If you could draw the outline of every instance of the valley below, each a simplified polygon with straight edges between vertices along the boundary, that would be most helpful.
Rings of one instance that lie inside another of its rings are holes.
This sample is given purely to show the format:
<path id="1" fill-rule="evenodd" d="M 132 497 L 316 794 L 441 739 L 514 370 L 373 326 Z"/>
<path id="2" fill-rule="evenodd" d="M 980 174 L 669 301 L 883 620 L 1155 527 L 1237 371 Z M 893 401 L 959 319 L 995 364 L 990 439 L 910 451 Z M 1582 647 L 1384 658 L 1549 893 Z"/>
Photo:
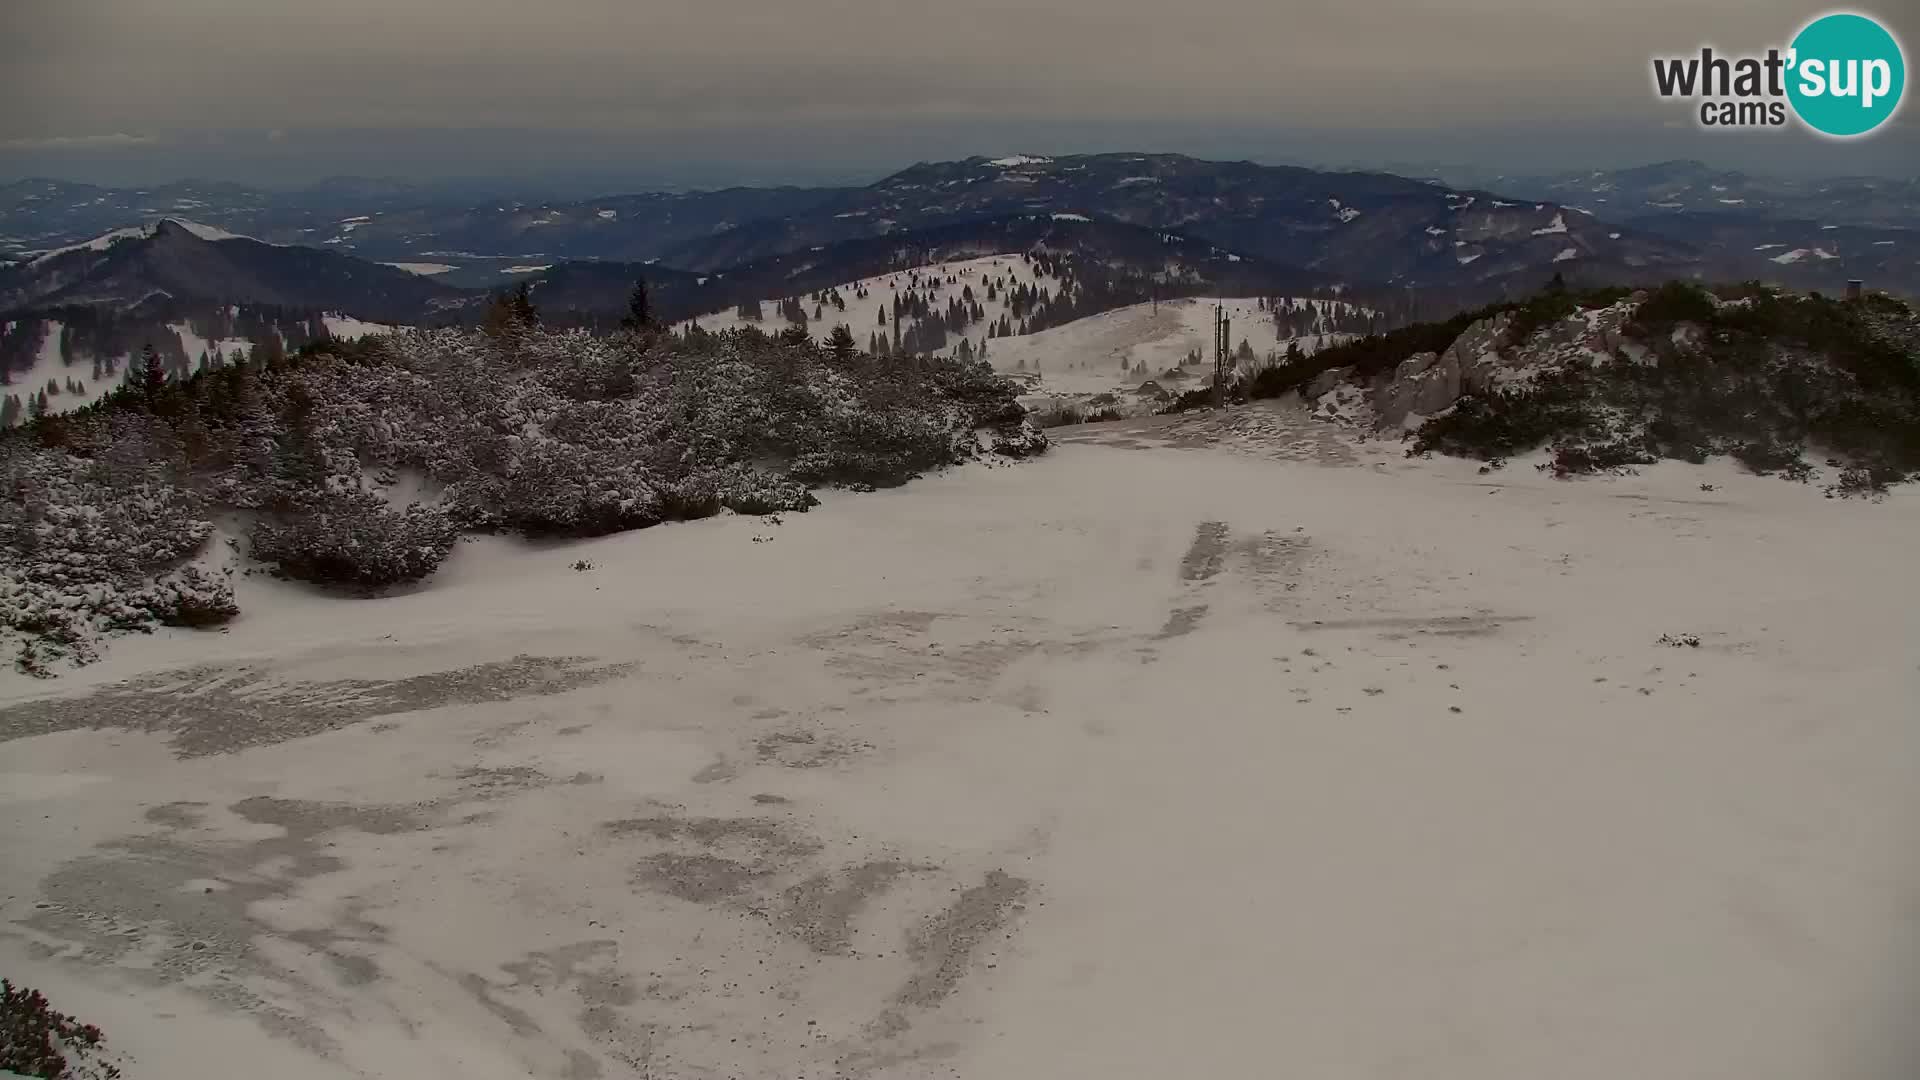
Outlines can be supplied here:
<path id="1" fill-rule="evenodd" d="M 576 542 L 469 536 L 428 581 L 367 600 L 255 575 L 235 579 L 240 616 L 221 631 L 156 628 L 49 682 L 0 672 L 0 968 L 103 1030 L 127 1077 L 896 1077 L 995 1078 L 1235 1076 L 1905 1080 L 1920 1062 L 1920 1038 L 1903 1012 L 1920 968 L 1920 752 L 1919 581 L 1910 570 L 1920 499 L 1904 484 L 1879 500 L 1823 498 L 1820 486 L 1744 472 L 1725 459 L 1559 481 L 1531 465 L 1415 458 L 1281 401 L 1056 429 L 1051 452 L 1019 464 L 984 458 L 878 493 L 824 492 L 814 513 L 720 516 Z M 1073 346 L 1090 364 L 1164 366 L 1188 348 L 1172 323 Z M 996 368 L 1023 370 L 1036 335 L 992 343 Z M 1094 318 L 1049 333 L 1098 334 Z"/>

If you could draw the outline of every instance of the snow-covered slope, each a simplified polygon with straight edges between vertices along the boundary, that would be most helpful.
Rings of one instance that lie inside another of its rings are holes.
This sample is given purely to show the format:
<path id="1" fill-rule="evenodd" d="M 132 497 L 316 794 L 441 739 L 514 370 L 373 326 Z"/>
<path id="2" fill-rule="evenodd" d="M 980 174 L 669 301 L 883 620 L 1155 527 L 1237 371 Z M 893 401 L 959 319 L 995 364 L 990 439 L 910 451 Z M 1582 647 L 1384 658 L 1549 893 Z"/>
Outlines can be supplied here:
<path id="1" fill-rule="evenodd" d="M 179 337 L 185 354 L 196 365 L 202 357 L 229 356 L 236 350 L 246 353 L 253 343 L 246 338 L 228 337 L 204 338 L 198 335 L 190 324 L 184 322 L 170 323 L 168 328 Z M 122 363 L 127 358 L 121 357 Z"/>
<path id="2" fill-rule="evenodd" d="M 1293 335 L 1286 333 L 1259 300 L 1240 298 L 1192 298 L 1123 307 L 1033 334 L 995 342 L 988 360 L 999 370 L 1011 374 L 1027 388 L 1021 402 L 1044 417 L 1055 410 L 1072 407 L 1088 415 L 1115 412 L 1125 415 L 1158 409 L 1168 397 L 1211 382 L 1214 362 L 1213 325 L 1217 306 L 1225 308 L 1236 353 L 1243 341 L 1254 354 L 1253 361 L 1235 360 L 1243 374 L 1284 355 L 1293 344 L 1306 354 L 1350 335 L 1327 332 Z M 1311 309 L 1316 315 L 1357 310 L 1346 303 L 1302 298 L 1290 302 Z"/>
<path id="3" fill-rule="evenodd" d="M 1296 343 L 1309 353 L 1337 334 L 1286 335 L 1259 300 L 1247 298 L 1184 298 L 1152 304 L 1131 305 L 1032 334 L 994 342 L 989 360 L 998 370 L 1062 374 L 1132 375 L 1135 382 L 1179 366 L 1196 351 L 1209 371 L 1213 362 L 1213 327 L 1217 305 L 1225 309 L 1234 348 L 1245 342 L 1260 362 Z M 1352 304 L 1298 297 L 1292 303 L 1311 306 L 1317 312 L 1354 311 Z"/>
<path id="4" fill-rule="evenodd" d="M 437 262 L 404 262 L 389 262 L 382 264 L 397 268 L 417 275 L 430 277 L 451 272 L 459 268 L 452 264 Z"/>
<path id="5" fill-rule="evenodd" d="M 1280 333 L 1261 301 L 1251 298 L 1187 298 L 1129 306 L 1026 335 L 990 338 L 987 327 L 997 326 L 1003 315 L 1018 329 L 1007 287 L 1015 284 L 1058 291 L 1061 281 L 1015 253 L 944 263 L 847 282 L 834 287 L 848 305 L 844 313 L 826 302 L 819 320 L 810 319 L 816 303 L 802 296 L 812 336 L 824 342 L 836 325 L 847 325 L 863 348 L 873 332 L 893 333 L 891 306 L 894 296 L 918 290 L 938 308 L 969 291 L 985 315 L 963 335 L 977 354 L 983 347 L 997 369 L 1046 368 L 1092 367 L 1097 358 L 1127 355 L 1130 366 L 1143 362 L 1155 370 L 1174 365 L 1192 348 L 1211 356 L 1214 304 L 1224 304 L 1233 322 L 1233 344 L 1246 340 L 1258 357 L 1284 350 L 1292 337 Z M 761 320 L 744 319 L 735 310 L 711 314 L 680 324 L 681 330 L 693 323 L 714 332 L 752 325 L 771 334 L 790 325 L 778 313 L 779 298 L 763 298 Z M 1293 304 L 1328 313 L 1357 311 L 1353 304 L 1295 297 Z M 908 315 L 899 323 L 902 334 L 919 322 Z M 987 284 L 996 286 L 990 300 Z"/>
<path id="6" fill-rule="evenodd" d="M 199 239 L 210 241 L 253 239 L 226 230 L 176 217 L 163 217 L 143 225 L 114 230 L 82 243 L 43 252 L 29 262 L 28 266 L 39 266 L 66 254 L 83 251 L 105 251 L 118 242 L 154 237 L 163 222 L 170 222 L 181 227 Z"/>
<path id="7" fill-rule="evenodd" d="M 641 1076 L 776 1077 L 1165 1080 L 1169 1077 L 1684 1078 L 1908 1080 L 1920 786 L 1912 551 L 1920 499 L 1844 504 L 1716 462 L 1586 485 L 1398 455 L 1325 468 L 1304 452 L 1331 433 L 1296 418 L 1244 452 L 1152 450 L 1151 431 L 1066 447 L 1028 468 L 967 468 L 783 519 L 731 516 L 560 547 L 488 536 L 463 546 L 423 590 L 371 601 L 241 578 L 243 617 L 229 634 L 162 628 L 51 686 L 0 669 L 0 864 L 7 870 L 0 969 L 102 1028 L 139 1080 L 207 1077 L 217 1057 L 276 1080 Z"/>
<path id="8" fill-rule="evenodd" d="M 119 383 L 118 364 L 111 371 L 95 364 L 91 358 L 77 358 L 71 365 L 63 361 L 61 345 L 64 324 L 52 321 L 48 326 L 30 370 L 8 372 L 6 385 L 0 385 L 0 399 L 16 397 L 21 401 L 21 416 L 26 415 L 29 398 L 45 392 L 48 411 L 56 413 L 72 411 L 94 403 L 114 389 Z M 5 326 L 11 330 L 15 324 L 10 322 Z"/>
<path id="9" fill-rule="evenodd" d="M 372 322 L 335 313 L 327 313 L 322 317 L 329 334 L 340 340 L 354 340 L 393 333 L 402 328 L 396 326 Z"/>
<path id="10" fill-rule="evenodd" d="M 109 233 L 84 243 L 41 254 L 32 261 L 0 270 L 0 312 L 27 313 L 68 306 L 94 306 L 125 312 L 156 299 L 198 304 L 237 303 L 301 309 L 350 311 L 363 318 L 397 321 L 416 320 L 435 301 L 461 297 L 460 290 L 425 276 L 332 251 L 267 243 L 178 218 L 162 218 L 150 224 Z"/>
<path id="11" fill-rule="evenodd" d="M 131 345 L 104 351 L 92 350 L 71 340 L 67 322 L 55 320 L 13 320 L 0 323 L 0 332 L 13 333 L 25 323 L 29 333 L 38 321 L 40 338 L 30 367 L 11 369 L 0 389 L 0 401 L 12 396 L 20 400 L 19 412 L 9 409 L 8 416 L 19 420 L 29 415 L 30 400 L 45 391 L 47 410 L 55 414 L 73 411 L 94 403 L 120 385 L 137 358 L 141 347 Z M 256 340 L 239 336 L 202 337 L 191 321 L 174 321 L 159 325 L 138 336 L 146 343 L 153 344 L 169 362 L 169 370 L 176 375 L 186 373 L 215 358 L 250 353 Z M 346 342 L 394 332 L 401 328 L 332 313 L 320 317 L 329 335 Z M 274 330 L 283 349 L 292 347 L 286 327 Z M 69 340 L 63 352 L 62 340 Z"/>
<path id="12" fill-rule="evenodd" d="M 876 332 L 888 340 L 911 331 L 919 322 L 909 314 L 893 325 L 892 299 L 918 291 L 939 312 L 951 298 L 971 295 L 984 314 L 962 334 L 972 355 L 983 356 L 998 370 L 1018 375 L 1028 387 L 1027 403 L 1041 408 L 1138 388 L 1143 381 L 1180 368 L 1192 353 L 1203 360 L 1167 381 L 1176 393 L 1180 378 L 1206 379 L 1213 363 L 1213 323 L 1217 304 L 1226 308 L 1235 350 L 1243 341 L 1254 354 L 1254 365 L 1271 361 L 1296 343 L 1304 353 L 1343 336 L 1320 324 L 1314 333 L 1295 335 L 1280 326 L 1264 300 L 1252 298 L 1185 298 L 1126 306 L 1027 334 L 996 335 L 1002 319 L 1017 330 L 1019 323 L 1008 290 L 1011 285 L 1059 291 L 1062 281 L 1018 254 L 1006 254 L 945 263 L 847 282 L 834 289 L 848 305 L 843 313 L 829 301 L 818 305 L 824 317 L 812 320 L 815 301 L 801 297 L 811 335 L 823 342 L 836 326 L 846 325 L 862 349 Z M 685 322 L 715 332 L 751 325 L 770 333 L 788 328 L 775 297 L 761 301 L 762 318 L 756 321 L 729 310 Z M 1309 298 L 1282 298 L 1279 303 L 1308 311 L 1307 321 L 1361 311 L 1354 304 Z M 1129 397 L 1119 411 L 1143 405 Z M 944 351 L 951 353 L 961 347 L 956 336 Z"/>
<path id="13" fill-rule="evenodd" d="M 801 303 L 809 318 L 808 329 L 817 340 L 825 341 L 835 326 L 845 324 L 863 349 L 875 332 L 893 334 L 892 300 L 916 288 L 942 310 L 950 297 L 959 297 L 969 288 L 986 316 L 965 335 L 976 350 L 987 337 L 987 326 L 1012 313 L 1006 287 L 1021 285 L 1058 290 L 1060 282 L 1018 254 L 1001 254 L 889 273 L 852 281 L 834 286 L 847 306 L 843 312 L 830 303 L 819 305 L 804 296 Z M 712 313 L 681 324 L 681 328 L 696 322 L 705 330 L 716 332 L 750 324 L 772 334 L 790 325 L 779 315 L 779 297 L 767 297 L 761 301 L 762 320 L 743 319 L 736 311 Z M 897 328 L 904 333 L 919 321 L 908 315 Z M 990 300 L 986 294 L 988 282 L 996 282 L 996 296 Z M 811 319 L 817 305 L 823 318 Z M 887 312 L 884 325 L 880 314 L 883 306 Z"/>

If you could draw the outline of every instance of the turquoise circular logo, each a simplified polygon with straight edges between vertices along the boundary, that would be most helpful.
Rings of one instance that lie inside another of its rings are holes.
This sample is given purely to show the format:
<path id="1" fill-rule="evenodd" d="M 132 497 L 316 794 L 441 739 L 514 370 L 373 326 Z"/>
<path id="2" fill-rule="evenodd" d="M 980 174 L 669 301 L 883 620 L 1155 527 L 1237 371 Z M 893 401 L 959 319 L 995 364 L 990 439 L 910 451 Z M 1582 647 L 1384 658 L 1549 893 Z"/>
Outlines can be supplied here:
<path id="1" fill-rule="evenodd" d="M 1788 97 L 1799 118 L 1811 128 L 1829 136 L 1850 137 L 1870 132 L 1890 118 L 1898 107 L 1904 91 L 1905 69 L 1903 54 L 1894 36 L 1872 18 L 1852 13 L 1834 13 L 1816 19 L 1805 26 L 1791 42 Z"/>

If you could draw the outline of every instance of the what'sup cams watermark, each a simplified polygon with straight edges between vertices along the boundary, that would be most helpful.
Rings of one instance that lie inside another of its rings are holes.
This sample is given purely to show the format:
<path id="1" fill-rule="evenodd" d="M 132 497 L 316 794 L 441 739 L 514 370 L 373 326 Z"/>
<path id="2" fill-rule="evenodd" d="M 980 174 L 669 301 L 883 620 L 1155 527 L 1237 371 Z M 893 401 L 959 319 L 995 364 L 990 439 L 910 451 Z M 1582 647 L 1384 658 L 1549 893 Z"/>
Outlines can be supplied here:
<path id="1" fill-rule="evenodd" d="M 1882 23 L 1866 15 L 1838 11 L 1815 18 L 1796 32 L 1787 48 L 1771 48 L 1759 55 L 1724 55 L 1706 45 L 1695 55 L 1652 58 L 1652 79 L 1657 97 L 1694 102 L 1698 126 L 1710 130 L 1786 127 L 1794 118 L 1813 132 L 1836 138 L 1863 136 L 1883 127 L 1897 112 L 1904 96 L 1906 68 L 1900 43 Z"/>

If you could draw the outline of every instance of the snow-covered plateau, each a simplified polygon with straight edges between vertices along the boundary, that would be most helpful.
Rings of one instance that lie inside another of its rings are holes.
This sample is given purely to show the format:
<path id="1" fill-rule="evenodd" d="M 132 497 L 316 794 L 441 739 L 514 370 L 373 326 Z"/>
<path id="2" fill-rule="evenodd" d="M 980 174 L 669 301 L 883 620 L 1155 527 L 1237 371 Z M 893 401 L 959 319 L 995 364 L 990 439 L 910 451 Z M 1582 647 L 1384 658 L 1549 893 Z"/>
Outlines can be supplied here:
<path id="1" fill-rule="evenodd" d="M 1450 346 L 1387 363 L 1364 342 L 1326 345 L 1314 385 L 1244 405 L 1064 426 L 1010 454 L 976 453 L 984 423 L 1020 426 L 1012 392 L 977 361 L 880 359 L 747 336 L 408 333 L 269 380 L 219 374 L 232 431 L 183 430 L 179 451 L 221 481 L 209 491 L 134 482 L 160 429 L 128 419 L 90 465 L 62 449 L 35 450 L 10 481 L 61 513 L 31 526 L 38 582 L 86 577 L 106 537 L 145 538 L 121 563 L 168 567 L 194 551 L 192 579 L 124 615 L 145 627 L 49 680 L 0 673 L 0 969 L 107 1032 L 107 1057 L 140 1080 L 235 1075 L 311 1078 L 867 1077 L 1026 1080 L 1249 1076 L 1908 1080 L 1920 1056 L 1906 995 L 1920 948 L 1920 689 L 1912 484 L 1852 499 L 1706 455 L 1566 478 L 1564 446 L 1481 460 L 1407 455 L 1398 430 L 1428 410 L 1450 440 L 1493 450 L 1538 401 L 1522 393 L 1648 387 L 1716 333 L 1805 310 L 1782 298 L 1685 295 L 1525 307 L 1472 321 Z M 1164 303 L 992 343 L 994 365 L 1060 377 L 1176 362 L 1212 308 Z M 375 573 L 404 584 L 358 596 L 260 572 L 241 540 L 280 515 L 264 537 L 296 568 Z M 912 473 L 911 483 L 854 492 L 800 481 Z M 199 611 L 225 600 L 217 625 L 154 625 L 148 610 Z M 190 408 L 155 389 L 152 416 Z"/>
<path id="2" fill-rule="evenodd" d="M 1055 453 L 1011 469 L 969 465 L 878 494 L 832 494 L 810 515 L 724 517 L 558 546 L 496 537 L 463 544 L 423 588 L 368 601 L 244 577 L 231 633 L 160 629 L 49 685 L 9 675 L 0 709 L 0 859 L 8 867 L 0 966 L 106 1030 L 130 1076 L 420 1077 L 749 1076 L 1149 1077 L 1307 1072 L 1489 1078 L 1667 1076 L 1897 1080 L 1915 1057 L 1899 993 L 1920 945 L 1920 877 L 1909 825 L 1920 812 L 1920 675 L 1910 654 L 1920 583 L 1909 571 L 1920 500 L 1842 501 L 1725 464 L 1661 464 L 1632 477 L 1563 483 L 1516 463 L 1490 478 L 1461 460 L 1410 461 L 1282 405 L 1067 430 Z"/>

